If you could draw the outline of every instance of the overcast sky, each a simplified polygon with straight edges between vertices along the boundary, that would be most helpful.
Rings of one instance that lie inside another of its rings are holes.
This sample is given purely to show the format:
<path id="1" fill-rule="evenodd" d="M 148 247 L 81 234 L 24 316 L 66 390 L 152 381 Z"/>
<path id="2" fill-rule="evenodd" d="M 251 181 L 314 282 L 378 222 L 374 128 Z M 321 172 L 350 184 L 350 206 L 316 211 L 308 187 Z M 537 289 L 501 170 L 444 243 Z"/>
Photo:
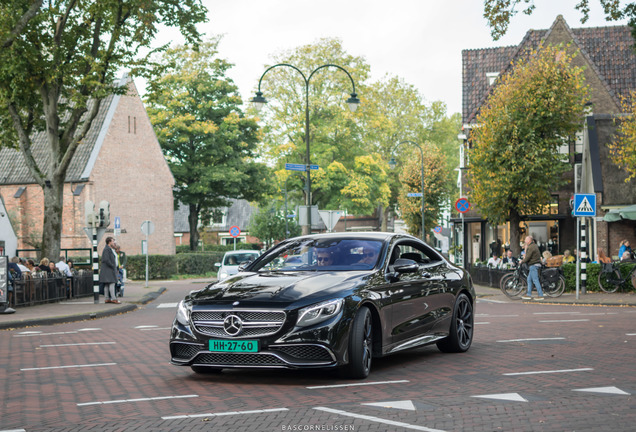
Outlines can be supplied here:
<path id="1" fill-rule="evenodd" d="M 386 74 L 398 76 L 416 87 L 426 101 L 440 100 L 446 103 L 449 113 L 461 112 L 462 69 L 461 50 L 514 45 L 518 45 L 528 29 L 549 29 L 559 14 L 563 15 L 571 28 L 617 25 L 626 23 L 605 22 L 598 0 L 590 0 L 592 8 L 589 21 L 584 25 L 580 23 L 581 13 L 575 10 L 576 0 L 533 0 L 537 10 L 530 16 L 519 14 L 513 19 L 506 36 L 498 41 L 493 41 L 483 13 L 483 0 L 237 0 L 204 0 L 211 21 L 200 29 L 207 34 L 225 34 L 219 48 L 220 55 L 235 65 L 228 74 L 238 86 L 245 102 L 252 97 L 265 65 L 272 63 L 272 54 L 315 42 L 322 37 L 336 37 L 341 39 L 345 50 L 352 55 L 364 57 L 371 68 L 371 81 L 377 80 Z M 180 41 L 178 33 L 162 32 L 159 42 Z"/>

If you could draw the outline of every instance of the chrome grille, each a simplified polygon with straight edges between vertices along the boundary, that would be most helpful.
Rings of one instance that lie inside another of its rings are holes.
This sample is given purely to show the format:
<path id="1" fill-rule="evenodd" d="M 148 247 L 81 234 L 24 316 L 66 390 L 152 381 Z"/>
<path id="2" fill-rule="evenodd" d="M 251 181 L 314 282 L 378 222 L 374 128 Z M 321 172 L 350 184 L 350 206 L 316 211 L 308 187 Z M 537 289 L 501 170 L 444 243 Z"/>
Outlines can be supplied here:
<path id="1" fill-rule="evenodd" d="M 286 315 L 284 311 L 264 311 L 242 310 L 216 310 L 212 311 L 193 311 L 191 315 L 191 319 L 194 326 L 198 332 L 211 336 L 218 337 L 223 337 L 244 338 L 265 336 L 274 334 L 281 328 L 285 321 Z M 242 330 L 236 335 L 232 336 L 224 331 L 224 320 L 231 315 L 238 316 L 242 322 Z"/>

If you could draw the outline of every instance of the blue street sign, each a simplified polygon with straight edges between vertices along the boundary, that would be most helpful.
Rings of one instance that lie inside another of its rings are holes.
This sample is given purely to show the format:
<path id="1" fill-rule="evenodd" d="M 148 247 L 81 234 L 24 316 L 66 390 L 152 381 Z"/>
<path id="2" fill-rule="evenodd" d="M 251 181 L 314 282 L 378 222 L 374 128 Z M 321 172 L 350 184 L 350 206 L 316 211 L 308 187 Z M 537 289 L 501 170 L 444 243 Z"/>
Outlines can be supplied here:
<path id="1" fill-rule="evenodd" d="M 317 165 L 310 165 L 310 169 L 313 170 L 318 170 L 319 168 L 319 166 Z"/>
<path id="2" fill-rule="evenodd" d="M 306 171 L 306 166 L 303 164 L 298 164 L 287 163 L 285 164 L 285 168 L 286 170 L 301 171 Z"/>
<path id="3" fill-rule="evenodd" d="M 407 197 L 422 197 L 422 193 L 407 193 Z"/>
<path id="4" fill-rule="evenodd" d="M 579 217 L 591 216 L 592 217 L 596 216 L 596 194 L 574 194 L 574 206 L 572 214 Z"/>
<path id="5" fill-rule="evenodd" d="M 240 234 L 240 230 L 238 226 L 232 226 L 229 231 L 230 235 L 235 238 L 239 236 Z"/>
<path id="6" fill-rule="evenodd" d="M 114 219 L 114 228 L 116 229 L 121 228 L 120 223 L 120 217 L 116 216 Z"/>
<path id="7" fill-rule="evenodd" d="M 442 227 L 440 226 L 438 226 L 434 228 L 434 232 L 437 233 L 441 233 L 442 231 Z"/>

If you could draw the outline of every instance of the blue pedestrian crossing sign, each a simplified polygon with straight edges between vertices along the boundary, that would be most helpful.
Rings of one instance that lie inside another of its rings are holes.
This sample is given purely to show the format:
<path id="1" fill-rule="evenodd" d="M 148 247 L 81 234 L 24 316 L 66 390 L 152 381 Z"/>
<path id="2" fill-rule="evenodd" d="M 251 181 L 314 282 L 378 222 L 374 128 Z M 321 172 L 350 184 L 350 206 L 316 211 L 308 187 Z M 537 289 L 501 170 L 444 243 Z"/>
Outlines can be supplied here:
<path id="1" fill-rule="evenodd" d="M 596 216 L 596 194 L 574 194 L 574 201 L 573 216 L 582 217 L 590 216 L 592 217 Z"/>

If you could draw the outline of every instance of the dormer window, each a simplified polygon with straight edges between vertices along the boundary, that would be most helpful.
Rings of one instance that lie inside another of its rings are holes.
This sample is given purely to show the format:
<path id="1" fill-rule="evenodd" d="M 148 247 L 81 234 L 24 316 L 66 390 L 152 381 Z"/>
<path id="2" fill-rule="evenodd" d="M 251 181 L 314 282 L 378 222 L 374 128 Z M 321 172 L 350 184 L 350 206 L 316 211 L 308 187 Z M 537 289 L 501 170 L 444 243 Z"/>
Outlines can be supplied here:
<path id="1" fill-rule="evenodd" d="M 492 86 L 499 75 L 499 72 L 492 72 L 490 73 L 486 73 L 486 75 L 489 81 L 489 85 L 491 85 Z"/>

